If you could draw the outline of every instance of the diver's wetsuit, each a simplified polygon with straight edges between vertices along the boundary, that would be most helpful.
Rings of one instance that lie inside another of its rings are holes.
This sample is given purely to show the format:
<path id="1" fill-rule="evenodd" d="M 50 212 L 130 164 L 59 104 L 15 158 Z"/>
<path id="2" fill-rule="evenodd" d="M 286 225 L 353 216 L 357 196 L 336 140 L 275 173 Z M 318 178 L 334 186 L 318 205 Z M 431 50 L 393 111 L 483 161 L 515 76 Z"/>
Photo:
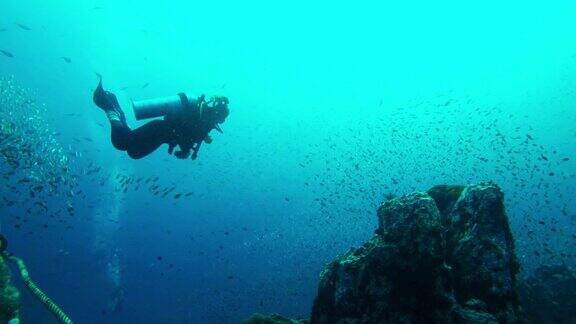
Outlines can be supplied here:
<path id="1" fill-rule="evenodd" d="M 124 122 L 111 122 L 111 138 L 113 146 L 117 149 L 122 151 L 126 151 L 131 158 L 138 159 L 146 156 L 156 150 L 159 146 L 173 142 L 171 138 L 172 128 L 170 124 L 164 120 L 153 120 L 144 125 L 132 130 Z"/>
<path id="2" fill-rule="evenodd" d="M 214 123 L 201 117 L 200 110 L 197 106 L 195 100 L 186 111 L 166 116 L 161 120 L 153 120 L 135 129 L 131 129 L 127 124 L 124 114 L 114 94 L 104 90 L 100 81 L 93 98 L 96 105 L 105 111 L 111 124 L 111 138 L 113 146 L 119 150 L 126 151 L 131 158 L 136 159 L 142 158 L 153 152 L 164 143 L 169 145 L 168 153 L 172 154 L 174 148 L 178 145 L 180 150 L 174 153 L 179 158 L 185 158 L 189 156 L 193 149 L 192 159 L 196 158 L 197 153 L 203 140 L 207 138 L 209 132 L 216 127 Z"/>

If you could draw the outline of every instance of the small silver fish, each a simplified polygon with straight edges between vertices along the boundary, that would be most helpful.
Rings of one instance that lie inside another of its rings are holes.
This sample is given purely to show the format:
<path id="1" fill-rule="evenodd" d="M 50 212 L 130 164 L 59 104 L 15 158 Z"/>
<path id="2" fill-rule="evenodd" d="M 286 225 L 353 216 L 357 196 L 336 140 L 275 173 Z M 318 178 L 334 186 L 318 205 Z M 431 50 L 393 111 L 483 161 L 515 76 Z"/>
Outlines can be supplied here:
<path id="1" fill-rule="evenodd" d="M 4 50 L 0 50 L 1 53 L 10 58 L 14 58 L 14 55 L 10 52 Z"/>
<path id="2" fill-rule="evenodd" d="M 31 31 L 32 29 L 26 25 L 18 23 L 15 24 L 22 29 L 27 31 Z"/>

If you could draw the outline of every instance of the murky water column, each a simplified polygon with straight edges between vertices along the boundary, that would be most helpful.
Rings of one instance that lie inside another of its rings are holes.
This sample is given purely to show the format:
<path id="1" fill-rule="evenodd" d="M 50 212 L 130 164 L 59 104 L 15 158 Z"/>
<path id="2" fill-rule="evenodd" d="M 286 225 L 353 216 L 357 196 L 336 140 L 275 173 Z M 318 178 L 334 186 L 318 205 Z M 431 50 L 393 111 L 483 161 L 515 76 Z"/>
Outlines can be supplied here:
<path id="1" fill-rule="evenodd" d="M 96 254 L 101 256 L 104 268 L 108 282 L 111 286 L 111 292 L 109 298 L 107 298 L 106 313 L 114 313 L 121 310 L 124 294 L 122 279 L 122 266 L 120 261 L 119 240 L 118 232 L 120 228 L 120 218 L 124 210 L 124 206 L 121 193 L 115 192 L 115 190 L 120 184 L 116 178 L 119 173 L 118 167 L 112 171 L 111 177 L 110 188 L 106 188 L 112 193 L 106 201 L 97 207 L 94 222 L 94 247 Z"/>

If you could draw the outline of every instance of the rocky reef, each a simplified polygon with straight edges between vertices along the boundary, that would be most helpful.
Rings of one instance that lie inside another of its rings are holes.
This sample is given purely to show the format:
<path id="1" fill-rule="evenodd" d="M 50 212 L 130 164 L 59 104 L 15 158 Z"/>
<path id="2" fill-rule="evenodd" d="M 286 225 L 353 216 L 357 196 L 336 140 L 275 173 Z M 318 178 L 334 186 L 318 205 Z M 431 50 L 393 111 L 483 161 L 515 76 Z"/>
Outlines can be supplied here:
<path id="1" fill-rule="evenodd" d="M 514 244 L 504 206 L 503 192 L 496 185 L 490 183 L 470 186 L 437 186 L 426 192 L 410 194 L 385 201 L 378 209 L 378 226 L 375 236 L 362 246 L 351 250 L 334 260 L 322 271 L 317 295 L 312 308 L 310 323 L 516 323 L 521 321 L 520 309 L 516 286 L 516 278 L 519 268 L 514 251 Z M 266 321 L 252 321 L 246 323 L 297 323 L 284 318 L 280 322 L 268 317 Z"/>
<path id="2" fill-rule="evenodd" d="M 519 285 L 519 293 L 526 316 L 533 323 L 551 324 L 560 323 L 576 323 L 576 271 L 565 265 L 546 265 L 538 268 L 531 277 L 521 281 Z"/>
<path id="3" fill-rule="evenodd" d="M 264 315 L 256 313 L 242 323 L 245 324 L 306 324 L 311 323 L 307 320 L 299 319 L 292 319 L 284 317 L 278 314 Z"/>
<path id="4" fill-rule="evenodd" d="M 0 323 L 6 323 L 10 320 L 14 318 L 18 317 L 18 313 L 20 306 L 20 295 L 17 289 L 11 285 L 11 279 L 10 272 L 8 266 L 5 261 L 4 257 L 0 254 Z"/>

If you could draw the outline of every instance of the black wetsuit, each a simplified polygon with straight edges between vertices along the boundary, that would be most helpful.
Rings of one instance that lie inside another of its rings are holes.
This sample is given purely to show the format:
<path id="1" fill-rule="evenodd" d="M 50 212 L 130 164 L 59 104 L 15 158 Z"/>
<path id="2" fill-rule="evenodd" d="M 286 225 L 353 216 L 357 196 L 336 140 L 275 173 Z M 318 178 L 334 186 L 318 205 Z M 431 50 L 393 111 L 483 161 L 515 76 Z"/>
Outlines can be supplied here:
<path id="1" fill-rule="evenodd" d="M 171 142 L 170 141 L 169 133 L 171 128 L 170 125 L 163 120 L 154 120 L 142 126 L 132 130 L 124 123 L 112 123 L 111 134 L 112 143 L 117 150 L 126 151 L 131 158 L 138 159 L 144 157 L 156 150 L 160 145 Z"/>
<path id="2" fill-rule="evenodd" d="M 131 158 L 138 159 L 144 157 L 153 152 L 163 144 L 169 144 L 170 155 L 177 144 L 180 148 L 176 155 L 181 158 L 185 158 L 189 156 L 191 150 L 193 150 L 192 158 L 195 158 L 202 142 L 207 136 L 210 131 L 214 128 L 213 124 L 202 120 L 199 109 L 195 104 L 191 104 L 185 111 L 177 114 L 167 116 L 160 120 L 154 120 L 134 129 L 130 129 L 125 120 L 111 122 L 111 134 L 112 144 L 119 150 L 126 151 Z"/>

